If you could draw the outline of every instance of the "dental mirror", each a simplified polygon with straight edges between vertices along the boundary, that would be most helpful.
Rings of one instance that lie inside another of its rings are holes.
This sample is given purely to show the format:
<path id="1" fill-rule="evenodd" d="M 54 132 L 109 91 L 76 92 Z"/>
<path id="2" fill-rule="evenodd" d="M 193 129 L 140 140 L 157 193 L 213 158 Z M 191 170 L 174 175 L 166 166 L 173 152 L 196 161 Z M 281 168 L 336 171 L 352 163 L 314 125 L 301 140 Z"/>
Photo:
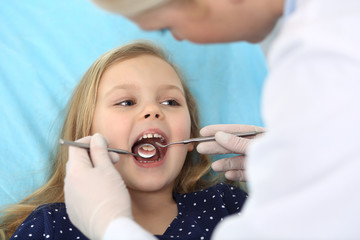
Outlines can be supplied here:
<path id="1" fill-rule="evenodd" d="M 147 159 L 152 157 L 156 155 L 157 150 L 154 146 L 154 145 L 147 143 L 143 144 L 141 144 L 136 150 L 138 155 L 143 158 L 147 158 Z"/>

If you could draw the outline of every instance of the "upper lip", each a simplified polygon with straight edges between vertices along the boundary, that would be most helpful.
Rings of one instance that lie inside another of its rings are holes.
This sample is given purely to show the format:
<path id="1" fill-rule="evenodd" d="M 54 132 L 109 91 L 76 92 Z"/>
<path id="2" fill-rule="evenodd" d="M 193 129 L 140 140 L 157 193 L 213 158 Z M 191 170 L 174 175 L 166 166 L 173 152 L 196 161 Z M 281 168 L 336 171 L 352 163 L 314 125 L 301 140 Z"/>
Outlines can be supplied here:
<path id="1" fill-rule="evenodd" d="M 168 137 L 163 131 L 157 128 L 152 128 L 154 129 L 148 129 L 144 131 L 137 135 L 137 136 L 132 142 L 132 146 L 141 138 L 145 135 L 148 134 L 157 134 L 164 138 L 166 144 L 168 141 L 167 142 Z"/>

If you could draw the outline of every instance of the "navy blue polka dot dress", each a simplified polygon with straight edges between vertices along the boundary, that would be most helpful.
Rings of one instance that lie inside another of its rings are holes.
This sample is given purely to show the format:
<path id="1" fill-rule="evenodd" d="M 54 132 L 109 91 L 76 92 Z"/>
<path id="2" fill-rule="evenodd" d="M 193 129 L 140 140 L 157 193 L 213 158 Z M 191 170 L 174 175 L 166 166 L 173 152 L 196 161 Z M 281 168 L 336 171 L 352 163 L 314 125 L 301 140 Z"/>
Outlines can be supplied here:
<path id="1" fill-rule="evenodd" d="M 191 193 L 183 194 L 174 194 L 174 198 L 178 206 L 178 214 L 166 230 L 163 235 L 155 235 L 159 239 L 209 239 L 217 223 L 227 216 L 232 214 L 239 213 L 247 197 L 246 193 L 237 188 L 227 184 L 221 183 L 207 189 Z M 40 206 L 34 211 L 28 217 L 19 227 L 11 238 L 11 240 L 26 239 L 54 239 L 58 240 L 62 239 L 66 240 L 87 239 L 70 221 L 66 212 L 66 208 L 64 203 L 54 203 Z"/>

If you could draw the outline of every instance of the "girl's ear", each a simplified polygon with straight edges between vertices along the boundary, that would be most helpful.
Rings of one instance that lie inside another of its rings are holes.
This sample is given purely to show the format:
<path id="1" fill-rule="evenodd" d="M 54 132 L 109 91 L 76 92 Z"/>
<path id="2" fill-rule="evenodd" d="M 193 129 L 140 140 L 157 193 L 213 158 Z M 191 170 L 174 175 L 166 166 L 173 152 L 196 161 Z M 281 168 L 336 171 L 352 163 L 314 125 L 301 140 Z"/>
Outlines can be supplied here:
<path id="1" fill-rule="evenodd" d="M 189 143 L 188 146 L 188 152 L 191 152 L 194 148 L 194 144 L 193 143 Z"/>

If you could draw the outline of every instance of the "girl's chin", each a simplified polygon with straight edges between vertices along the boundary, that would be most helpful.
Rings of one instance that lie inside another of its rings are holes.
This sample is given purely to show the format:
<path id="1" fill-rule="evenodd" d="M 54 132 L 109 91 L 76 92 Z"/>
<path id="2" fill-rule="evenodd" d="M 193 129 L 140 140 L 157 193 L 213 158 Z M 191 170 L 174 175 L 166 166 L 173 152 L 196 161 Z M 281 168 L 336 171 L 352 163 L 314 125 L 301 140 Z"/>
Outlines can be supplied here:
<path id="1" fill-rule="evenodd" d="M 136 192 L 153 193 L 163 191 L 168 188 L 171 193 L 174 185 L 172 183 L 171 186 L 163 183 L 157 182 L 153 182 L 151 183 L 139 183 L 131 185 L 132 186 L 126 185 L 128 186 L 129 192 Z"/>

